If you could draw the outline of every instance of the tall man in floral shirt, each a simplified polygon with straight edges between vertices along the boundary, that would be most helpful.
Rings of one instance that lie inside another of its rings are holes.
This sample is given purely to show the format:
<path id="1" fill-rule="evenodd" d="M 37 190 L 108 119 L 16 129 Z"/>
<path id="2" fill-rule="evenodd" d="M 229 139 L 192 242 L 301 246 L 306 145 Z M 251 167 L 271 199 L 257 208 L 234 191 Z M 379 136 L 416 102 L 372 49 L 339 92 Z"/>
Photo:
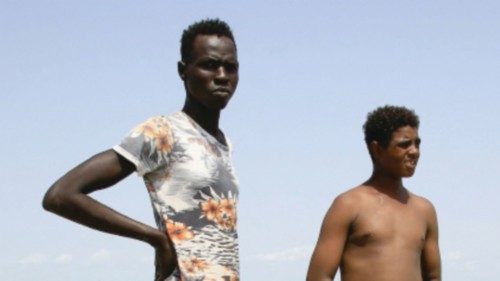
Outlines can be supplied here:
<path id="1" fill-rule="evenodd" d="M 155 250 L 156 271 L 155 280 L 168 281 L 185 280 L 239 280 L 239 263 L 236 224 L 236 210 L 238 187 L 231 162 L 231 145 L 219 127 L 220 112 L 227 104 L 235 91 L 238 81 L 238 64 L 236 46 L 231 30 L 225 22 L 216 19 L 198 22 L 190 26 L 184 31 L 181 42 L 181 60 L 178 64 L 178 72 L 185 86 L 186 98 L 183 110 L 166 116 L 155 116 L 137 126 L 116 146 L 92 157 L 70 171 L 52 185 L 46 194 L 43 203 L 45 209 L 74 221 L 98 230 L 139 240 L 150 244 Z M 154 228 L 123 215 L 88 196 L 91 192 L 112 186 L 134 171 L 142 176 L 150 196 L 158 228 Z"/>

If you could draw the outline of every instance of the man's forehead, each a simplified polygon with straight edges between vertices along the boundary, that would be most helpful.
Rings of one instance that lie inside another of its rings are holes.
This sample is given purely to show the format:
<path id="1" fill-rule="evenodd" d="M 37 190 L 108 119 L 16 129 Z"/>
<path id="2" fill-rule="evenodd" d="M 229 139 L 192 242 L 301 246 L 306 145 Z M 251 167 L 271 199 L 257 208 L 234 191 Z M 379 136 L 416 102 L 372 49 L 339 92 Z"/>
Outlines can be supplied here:
<path id="1" fill-rule="evenodd" d="M 199 55 L 205 55 L 208 53 L 217 53 L 227 55 L 231 55 L 236 56 L 236 47 L 233 41 L 229 37 L 216 35 L 208 35 L 200 34 L 195 37 L 193 44 L 193 50 L 194 54 Z"/>
<path id="2" fill-rule="evenodd" d="M 404 126 L 397 129 L 392 133 L 392 137 L 395 138 L 418 138 L 418 128 L 409 126 Z"/>

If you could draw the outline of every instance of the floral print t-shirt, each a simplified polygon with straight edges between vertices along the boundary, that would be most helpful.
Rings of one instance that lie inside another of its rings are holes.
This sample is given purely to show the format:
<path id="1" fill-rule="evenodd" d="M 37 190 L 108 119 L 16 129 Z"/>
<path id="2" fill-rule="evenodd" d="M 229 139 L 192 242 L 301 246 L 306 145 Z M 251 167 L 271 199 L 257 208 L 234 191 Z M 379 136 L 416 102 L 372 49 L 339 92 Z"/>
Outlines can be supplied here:
<path id="1" fill-rule="evenodd" d="M 166 281 L 196 281 L 200 280 L 211 281 L 228 281 L 239 280 L 238 236 L 236 230 L 236 208 L 238 193 L 238 186 L 231 163 L 230 146 L 222 144 L 183 112 L 177 112 L 171 115 L 154 117 L 139 125 L 123 139 L 121 143 L 113 148 L 116 152 L 135 164 L 138 175 L 142 176 L 150 196 L 156 221 L 159 228 L 167 233 L 173 243 L 177 255 L 178 267 Z"/>

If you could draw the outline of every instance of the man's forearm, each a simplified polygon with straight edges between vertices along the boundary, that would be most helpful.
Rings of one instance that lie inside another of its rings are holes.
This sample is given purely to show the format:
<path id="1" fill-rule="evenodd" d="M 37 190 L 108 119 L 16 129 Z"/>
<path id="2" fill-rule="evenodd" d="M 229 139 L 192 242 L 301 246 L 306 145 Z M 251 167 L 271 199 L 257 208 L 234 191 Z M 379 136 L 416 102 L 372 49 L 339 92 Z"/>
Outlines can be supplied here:
<path id="1" fill-rule="evenodd" d="M 132 219 L 95 200 L 88 195 L 79 193 L 73 194 L 51 194 L 49 191 L 44 199 L 44 208 L 54 213 L 71 220 L 94 229 L 108 233 L 136 239 L 151 244 L 155 242 L 155 235 L 157 236 L 159 231 L 152 227 Z"/>
<path id="2" fill-rule="evenodd" d="M 113 234 L 128 237 L 153 244 L 161 233 L 156 229 L 132 219 L 91 198 L 87 194 L 96 190 L 110 187 L 129 175 L 135 170 L 135 166 L 112 150 L 107 151 L 97 154 L 87 160 L 70 171 L 54 183 L 47 192 L 43 200 L 43 207 L 47 210 L 71 220 L 94 229 Z"/>

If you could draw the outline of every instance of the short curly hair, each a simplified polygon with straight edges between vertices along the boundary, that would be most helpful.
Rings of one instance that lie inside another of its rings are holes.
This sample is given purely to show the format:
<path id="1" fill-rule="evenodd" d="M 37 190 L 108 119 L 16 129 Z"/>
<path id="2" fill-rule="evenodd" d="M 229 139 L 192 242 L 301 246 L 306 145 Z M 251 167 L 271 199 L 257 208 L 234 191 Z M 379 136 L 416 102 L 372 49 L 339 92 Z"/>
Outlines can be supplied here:
<path id="1" fill-rule="evenodd" d="M 196 22 L 187 27 L 183 32 L 181 40 L 181 60 L 184 62 L 190 62 L 193 49 L 193 44 L 195 39 L 197 35 L 212 35 L 225 36 L 231 39 L 236 46 L 233 34 L 229 25 L 225 22 L 217 18 L 213 19 L 207 19 Z"/>
<path id="2" fill-rule="evenodd" d="M 419 118 L 414 111 L 402 106 L 385 105 L 385 106 L 376 108 L 373 112 L 368 113 L 366 122 L 363 126 L 366 144 L 368 145 L 373 141 L 377 141 L 383 148 L 387 148 L 393 132 L 402 127 L 406 126 L 410 126 L 414 128 L 419 128 Z"/>

